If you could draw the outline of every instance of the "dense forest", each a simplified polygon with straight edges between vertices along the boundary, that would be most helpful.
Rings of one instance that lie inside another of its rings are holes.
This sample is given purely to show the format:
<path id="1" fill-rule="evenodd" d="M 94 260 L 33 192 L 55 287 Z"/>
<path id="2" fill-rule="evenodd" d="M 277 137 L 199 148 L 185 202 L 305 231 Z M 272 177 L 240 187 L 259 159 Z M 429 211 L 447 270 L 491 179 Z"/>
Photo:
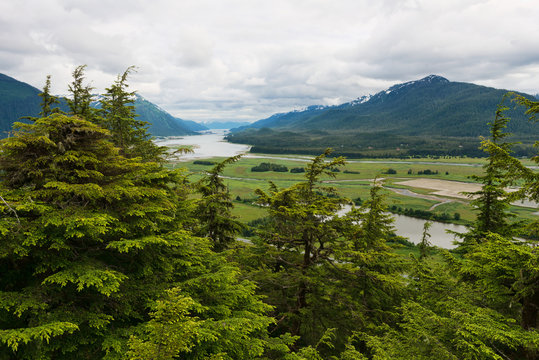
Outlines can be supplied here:
<path id="1" fill-rule="evenodd" d="M 379 181 L 373 181 L 369 197 L 345 216 L 335 216 L 341 206 L 352 201 L 334 196 L 334 189 L 320 180 L 347 161 L 327 149 L 305 166 L 304 180 L 284 189 L 271 186 L 269 191 L 257 191 L 257 203 L 268 211 L 252 241 L 237 241 L 244 225 L 231 216 L 232 200 L 221 174 L 224 168 L 240 158 L 235 156 L 212 165 L 199 182 L 191 182 L 187 171 L 167 167 L 168 150 L 154 145 L 147 131 L 148 124 L 136 118 L 133 105 L 135 93 L 128 91 L 129 68 L 102 94 L 99 110 L 91 106 L 91 88 L 85 84 L 84 65 L 74 70 L 67 111 L 59 110 L 48 79 L 41 94 L 40 114 L 28 123 L 17 123 L 10 136 L 0 142 L 0 359 L 434 359 L 536 359 L 539 355 L 539 253 L 536 241 L 516 239 L 523 227 L 539 236 L 539 222 L 524 224 L 508 215 L 509 203 L 521 197 L 539 201 L 539 174 L 521 164 L 507 139 L 505 108 L 500 106 L 480 147 L 488 158 L 483 175 L 475 179 L 484 185 L 472 202 L 478 218 L 460 237 L 460 243 L 453 252 L 431 247 L 426 224 L 417 257 L 396 252 L 405 242 L 395 236 Z M 514 94 L 513 100 L 524 106 L 532 124 L 539 111 L 539 103 Z M 505 187 L 519 184 L 519 191 L 506 194 Z"/>
<path id="2" fill-rule="evenodd" d="M 487 154 L 480 147 L 480 137 L 466 137 L 425 135 L 417 136 L 398 134 L 390 132 L 365 132 L 358 130 L 286 130 L 266 128 L 256 129 L 249 128 L 239 132 L 232 132 L 225 137 L 229 142 L 252 145 L 250 152 L 257 153 L 284 154 L 299 154 L 316 155 L 322 153 L 326 147 L 330 147 L 335 149 L 334 155 L 345 156 L 351 158 L 402 158 L 434 156 L 483 157 Z M 513 148 L 513 155 L 517 157 L 531 157 L 536 153 L 531 136 L 521 136 Z"/>

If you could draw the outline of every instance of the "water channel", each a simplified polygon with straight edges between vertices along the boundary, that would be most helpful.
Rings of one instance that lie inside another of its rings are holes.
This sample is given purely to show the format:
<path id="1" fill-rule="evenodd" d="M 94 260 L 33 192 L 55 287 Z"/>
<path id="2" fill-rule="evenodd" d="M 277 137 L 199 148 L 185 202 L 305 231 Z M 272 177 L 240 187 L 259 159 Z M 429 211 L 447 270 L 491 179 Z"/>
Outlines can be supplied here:
<path id="1" fill-rule="evenodd" d="M 201 159 L 215 157 L 229 157 L 249 152 L 251 146 L 247 145 L 230 143 L 224 140 L 224 136 L 227 130 L 213 130 L 203 134 L 180 137 L 162 137 L 155 140 L 156 144 L 160 146 L 174 147 L 181 146 L 190 146 L 194 152 L 181 155 L 179 159 L 181 161 L 190 161 L 196 159 Z"/>
<path id="2" fill-rule="evenodd" d="M 250 146 L 241 144 L 235 144 L 224 141 L 224 136 L 227 130 L 211 130 L 213 131 L 200 135 L 180 137 L 170 137 L 160 138 L 156 140 L 157 145 L 173 147 L 182 146 L 191 146 L 195 152 L 188 154 L 181 155 L 181 160 L 186 161 L 190 161 L 194 159 L 199 159 L 215 157 L 228 157 L 249 152 Z M 395 219 L 396 234 L 405 237 L 414 243 L 418 243 L 421 239 L 424 224 L 426 220 L 414 218 L 403 215 L 393 215 Z M 438 222 L 434 222 L 428 232 L 431 234 L 430 242 L 434 245 L 445 248 L 453 248 L 454 235 L 450 234 L 445 231 L 449 230 L 459 232 L 465 232 L 465 226 Z M 292 158 L 257 155 L 248 155 L 248 157 L 290 160 L 297 160 Z M 297 157 L 299 161 L 309 161 L 308 157 Z M 376 163 L 386 163 L 383 161 L 376 161 Z M 370 162 L 368 161 L 353 161 L 356 162 Z"/>

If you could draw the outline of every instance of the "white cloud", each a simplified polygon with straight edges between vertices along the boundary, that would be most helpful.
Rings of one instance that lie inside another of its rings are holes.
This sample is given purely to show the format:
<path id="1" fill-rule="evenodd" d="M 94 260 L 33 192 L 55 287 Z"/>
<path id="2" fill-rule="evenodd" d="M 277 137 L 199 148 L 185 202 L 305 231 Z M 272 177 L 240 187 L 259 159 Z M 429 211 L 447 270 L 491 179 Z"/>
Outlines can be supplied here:
<path id="1" fill-rule="evenodd" d="M 539 9 L 528 0 L 406 0 L 383 0 L 375 2 L 364 0 L 185 0 L 124 1 L 86 0 L 5 0 L 0 3 L 0 72 L 41 88 L 47 73 L 52 75 L 53 91 L 64 94 L 72 71 L 77 65 L 88 64 L 87 77 L 100 92 L 130 65 L 136 65 L 139 71 L 131 77 L 132 88 L 175 115 L 200 121 L 226 119 L 255 120 L 273 113 L 314 104 L 332 104 L 384 89 L 397 82 L 412 80 L 434 73 L 456 81 L 476 82 L 484 85 L 535 93 L 539 91 L 539 39 L 536 35 Z"/>

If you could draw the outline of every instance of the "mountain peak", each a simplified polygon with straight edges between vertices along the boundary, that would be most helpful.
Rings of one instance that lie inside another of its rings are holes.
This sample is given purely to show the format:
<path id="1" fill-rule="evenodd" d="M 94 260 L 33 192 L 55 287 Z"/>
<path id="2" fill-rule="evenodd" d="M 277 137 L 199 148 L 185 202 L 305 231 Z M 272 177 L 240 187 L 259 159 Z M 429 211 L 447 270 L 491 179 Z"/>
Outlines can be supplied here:
<path id="1" fill-rule="evenodd" d="M 422 82 L 435 82 L 448 83 L 449 81 L 449 80 L 441 76 L 437 75 L 429 75 L 417 81 Z"/>
<path id="2" fill-rule="evenodd" d="M 438 83 L 449 83 L 449 80 L 443 77 L 436 75 L 430 75 L 418 80 L 410 81 L 403 83 L 394 85 L 384 92 L 387 94 L 391 93 L 391 92 L 415 85 L 422 85 Z"/>

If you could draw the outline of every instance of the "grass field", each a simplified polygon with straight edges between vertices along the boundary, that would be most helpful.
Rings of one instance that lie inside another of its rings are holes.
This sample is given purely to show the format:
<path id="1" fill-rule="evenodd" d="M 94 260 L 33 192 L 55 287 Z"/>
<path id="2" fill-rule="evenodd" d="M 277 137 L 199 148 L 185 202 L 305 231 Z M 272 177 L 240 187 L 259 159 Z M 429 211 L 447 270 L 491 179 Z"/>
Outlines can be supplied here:
<path id="1" fill-rule="evenodd" d="M 473 183 L 472 176 L 482 174 L 485 159 L 469 158 L 425 158 L 419 159 L 348 160 L 347 164 L 334 173 L 336 178 L 326 176 L 321 180 L 328 181 L 327 185 L 336 188 L 339 195 L 349 199 L 366 199 L 369 194 L 369 189 L 375 177 L 384 178 L 384 186 L 408 190 L 415 194 L 414 198 L 385 189 L 387 205 L 426 211 L 437 205 L 430 212 L 440 215 L 444 213 L 450 214 L 459 213 L 460 219 L 451 221 L 462 225 L 473 221 L 475 216 L 469 204 L 469 199 L 460 197 L 456 202 L 442 203 L 446 196 L 435 194 L 437 190 L 423 187 L 408 186 L 406 180 L 423 179 L 422 183 L 428 183 L 428 179 L 433 179 Z M 270 181 L 276 184 L 278 188 L 286 188 L 304 179 L 304 173 L 276 172 L 252 172 L 251 168 L 263 162 L 268 162 L 286 166 L 290 169 L 307 165 L 308 156 L 279 155 L 277 160 L 269 156 L 254 157 L 248 156 L 226 167 L 223 173 L 233 199 L 237 199 L 233 213 L 244 223 L 267 215 L 265 210 L 247 201 L 256 199 L 255 189 L 268 190 Z M 195 164 L 191 161 L 172 164 L 172 166 L 185 167 L 192 173 L 191 178 L 195 181 L 212 166 Z M 520 219 L 537 219 L 536 209 L 512 206 L 511 211 Z M 423 199 L 422 194 L 437 197 L 441 200 Z M 223 159 L 216 158 L 206 160 L 218 162 Z M 432 174 L 418 174 L 426 170 Z M 525 164 L 530 165 L 531 161 L 525 160 Z M 345 170 L 355 173 L 344 173 Z M 467 186 L 462 186 L 464 191 Z M 434 182 L 438 184 L 445 182 Z"/>

